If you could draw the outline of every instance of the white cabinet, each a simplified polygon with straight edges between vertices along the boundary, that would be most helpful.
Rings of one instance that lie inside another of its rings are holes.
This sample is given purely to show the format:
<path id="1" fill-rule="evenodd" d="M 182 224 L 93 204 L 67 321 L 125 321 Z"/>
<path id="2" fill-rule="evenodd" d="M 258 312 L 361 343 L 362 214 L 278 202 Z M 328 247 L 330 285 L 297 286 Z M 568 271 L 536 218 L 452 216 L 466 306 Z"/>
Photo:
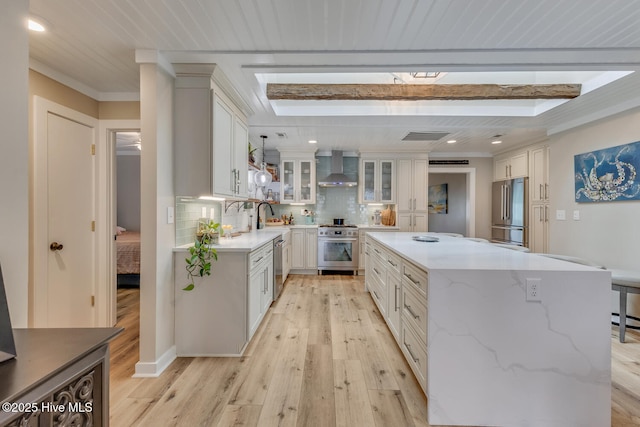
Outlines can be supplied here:
<path id="1" fill-rule="evenodd" d="M 497 157 L 494 161 L 494 180 L 497 181 L 501 180 L 528 176 L 528 151 L 519 153 L 506 155 Z"/>
<path id="2" fill-rule="evenodd" d="M 428 223 L 428 159 L 399 159 L 397 162 L 397 178 L 398 193 L 397 204 L 398 209 L 397 218 L 397 224 L 400 228 L 400 231 L 427 231 Z"/>
<path id="3" fill-rule="evenodd" d="M 293 203 L 303 203 L 314 204 L 316 201 L 316 166 L 314 154 L 310 153 L 293 154 L 289 152 L 285 153 L 281 153 L 281 163 L 280 167 L 281 173 L 280 203 L 284 204 Z"/>
<path id="4" fill-rule="evenodd" d="M 533 252 L 539 252 L 544 253 L 548 252 L 549 228 L 549 159 L 550 151 L 548 146 L 534 147 L 529 151 L 530 167 L 529 189 L 530 211 L 529 236 L 529 249 Z"/>
<path id="5" fill-rule="evenodd" d="M 531 252 L 542 253 L 548 253 L 548 247 L 549 225 L 548 217 L 549 213 L 549 205 L 545 203 L 535 204 L 531 206 L 531 211 L 529 227 L 529 248 Z"/>
<path id="6" fill-rule="evenodd" d="M 253 251 L 249 255 L 249 310 L 249 329 L 248 333 L 249 339 L 252 337 L 272 302 L 273 296 L 273 243 L 270 242 Z"/>
<path id="7" fill-rule="evenodd" d="M 544 146 L 538 148 L 532 149 L 529 154 L 530 160 L 529 199 L 531 203 L 539 203 L 548 202 L 549 198 L 549 169 L 548 165 L 549 153 L 549 146 Z"/>
<path id="8" fill-rule="evenodd" d="M 297 270 L 298 273 L 313 270 L 314 274 L 317 269 L 317 227 L 311 228 L 293 228 L 291 231 L 291 270 Z"/>
<path id="9" fill-rule="evenodd" d="M 365 280 L 366 288 L 371 294 L 372 298 L 378 307 L 395 339 L 399 339 L 402 306 L 400 301 L 401 295 L 401 266 L 402 260 L 394 253 L 386 249 L 381 245 L 370 239 L 366 239 L 365 245 L 366 271 Z"/>
<path id="10" fill-rule="evenodd" d="M 205 67 L 208 72 L 202 71 L 202 64 L 195 64 L 195 72 L 191 64 L 179 64 L 177 71 L 174 100 L 175 114 L 174 162 L 175 166 L 175 194 L 181 196 L 216 196 L 240 199 L 247 198 L 248 154 L 248 130 L 246 116 L 216 82 L 220 73 L 218 69 Z"/>
<path id="11" fill-rule="evenodd" d="M 359 199 L 359 203 L 395 203 L 396 197 L 396 187 L 395 160 L 377 159 L 361 159 L 360 164 L 360 180 L 358 193 Z"/>

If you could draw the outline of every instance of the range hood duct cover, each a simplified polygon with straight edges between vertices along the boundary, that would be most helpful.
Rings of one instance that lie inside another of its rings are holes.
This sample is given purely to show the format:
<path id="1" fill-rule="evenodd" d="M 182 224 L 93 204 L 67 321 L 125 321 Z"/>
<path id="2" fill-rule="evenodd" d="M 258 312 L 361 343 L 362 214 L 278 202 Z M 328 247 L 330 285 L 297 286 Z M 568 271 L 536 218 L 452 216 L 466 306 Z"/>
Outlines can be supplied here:
<path id="1" fill-rule="evenodd" d="M 321 187 L 352 187 L 357 186 L 357 181 L 353 180 L 343 173 L 343 151 L 332 150 L 331 161 L 331 174 L 319 182 L 317 183 Z"/>

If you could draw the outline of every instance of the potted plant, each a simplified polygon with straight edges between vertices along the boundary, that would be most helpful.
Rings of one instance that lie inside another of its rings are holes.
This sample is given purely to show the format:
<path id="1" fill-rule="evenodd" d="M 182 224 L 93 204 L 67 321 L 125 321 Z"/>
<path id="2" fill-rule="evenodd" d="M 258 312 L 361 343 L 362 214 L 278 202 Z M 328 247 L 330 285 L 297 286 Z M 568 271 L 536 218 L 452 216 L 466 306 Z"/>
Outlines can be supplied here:
<path id="1" fill-rule="evenodd" d="M 189 248 L 190 257 L 186 258 L 186 266 L 187 276 L 190 282 L 183 290 L 188 291 L 193 290 L 195 286 L 194 277 L 202 277 L 211 275 L 211 266 L 212 258 L 217 261 L 217 251 L 211 245 L 218 242 L 219 234 L 219 228 L 220 224 L 212 221 L 200 223 L 198 228 L 193 246 Z"/>

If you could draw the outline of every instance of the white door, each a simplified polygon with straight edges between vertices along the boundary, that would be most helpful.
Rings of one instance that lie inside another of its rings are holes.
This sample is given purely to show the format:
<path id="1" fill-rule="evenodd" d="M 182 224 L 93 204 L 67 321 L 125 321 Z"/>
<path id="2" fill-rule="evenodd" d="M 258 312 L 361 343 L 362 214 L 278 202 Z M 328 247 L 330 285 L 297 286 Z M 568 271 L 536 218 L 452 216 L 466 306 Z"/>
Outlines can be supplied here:
<path id="1" fill-rule="evenodd" d="M 34 323 L 36 327 L 89 327 L 95 325 L 94 299 L 95 289 L 95 199 L 95 184 L 93 148 L 95 137 L 95 126 L 82 123 L 47 111 L 46 118 L 46 131 L 38 137 L 47 139 L 36 141 L 37 151 L 46 148 L 46 156 L 36 157 L 36 198 L 35 227 L 38 231 L 34 237 L 36 259 L 34 281 Z"/>

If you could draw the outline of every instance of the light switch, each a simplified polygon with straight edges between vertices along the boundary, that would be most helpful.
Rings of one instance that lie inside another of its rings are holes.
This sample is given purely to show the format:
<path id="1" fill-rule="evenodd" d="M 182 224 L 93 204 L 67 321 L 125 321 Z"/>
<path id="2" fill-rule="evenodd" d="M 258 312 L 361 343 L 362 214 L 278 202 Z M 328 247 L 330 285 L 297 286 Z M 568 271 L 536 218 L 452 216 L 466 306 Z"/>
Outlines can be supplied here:
<path id="1" fill-rule="evenodd" d="M 169 206 L 167 209 L 167 224 L 173 224 L 174 222 L 174 208 L 173 206 Z"/>
<path id="2" fill-rule="evenodd" d="M 566 211 L 564 210 L 556 210 L 556 220 L 560 220 L 562 221 L 566 220 Z"/>
<path id="3" fill-rule="evenodd" d="M 573 213 L 573 220 L 578 221 L 580 220 L 580 211 L 578 210 L 574 210 Z"/>

